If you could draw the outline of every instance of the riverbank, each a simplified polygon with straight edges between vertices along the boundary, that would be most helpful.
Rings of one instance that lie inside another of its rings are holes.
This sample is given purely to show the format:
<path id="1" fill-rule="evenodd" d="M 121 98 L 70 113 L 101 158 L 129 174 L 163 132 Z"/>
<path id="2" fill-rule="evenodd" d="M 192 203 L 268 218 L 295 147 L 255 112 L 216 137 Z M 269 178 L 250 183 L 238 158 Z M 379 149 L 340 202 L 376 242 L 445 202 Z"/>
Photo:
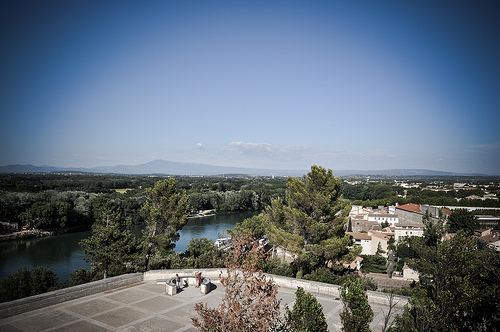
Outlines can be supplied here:
<path id="1" fill-rule="evenodd" d="M 22 239 L 30 239 L 34 238 L 50 236 L 55 234 L 56 233 L 51 231 L 31 230 L 27 230 L 25 231 L 15 232 L 15 233 L 3 235 L 0 236 L 0 241 L 10 241 Z"/>
<path id="2" fill-rule="evenodd" d="M 15 232 L 10 234 L 0 235 L 0 242 L 6 241 L 10 241 L 24 239 L 29 239 L 45 237 L 56 235 L 86 231 L 90 229 L 90 226 L 77 226 L 77 227 L 57 229 L 43 230 L 34 229 L 32 230 L 26 230 Z"/>

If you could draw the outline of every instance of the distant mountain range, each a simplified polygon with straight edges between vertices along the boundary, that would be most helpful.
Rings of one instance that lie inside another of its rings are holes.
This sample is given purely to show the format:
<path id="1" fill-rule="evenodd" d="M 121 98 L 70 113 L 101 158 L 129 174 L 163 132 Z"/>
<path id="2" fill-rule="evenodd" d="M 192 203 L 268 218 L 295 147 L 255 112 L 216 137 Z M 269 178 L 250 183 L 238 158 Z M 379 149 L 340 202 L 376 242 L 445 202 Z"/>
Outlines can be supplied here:
<path id="1" fill-rule="evenodd" d="M 155 160 L 153 161 L 139 165 L 124 165 L 93 167 L 89 168 L 77 167 L 34 166 L 29 164 L 25 165 L 16 165 L 0 166 L 0 173 L 36 173 L 59 172 L 79 172 L 94 173 L 117 174 L 126 174 L 143 175 L 150 174 L 199 176 L 238 174 L 269 176 L 273 175 L 280 176 L 302 176 L 310 170 L 288 170 L 266 169 L 231 167 L 216 166 L 203 164 L 174 162 L 162 160 Z M 381 176 L 484 176 L 484 174 L 471 174 L 459 173 L 421 169 L 391 169 L 387 170 L 334 170 L 334 176 L 366 175 Z"/>

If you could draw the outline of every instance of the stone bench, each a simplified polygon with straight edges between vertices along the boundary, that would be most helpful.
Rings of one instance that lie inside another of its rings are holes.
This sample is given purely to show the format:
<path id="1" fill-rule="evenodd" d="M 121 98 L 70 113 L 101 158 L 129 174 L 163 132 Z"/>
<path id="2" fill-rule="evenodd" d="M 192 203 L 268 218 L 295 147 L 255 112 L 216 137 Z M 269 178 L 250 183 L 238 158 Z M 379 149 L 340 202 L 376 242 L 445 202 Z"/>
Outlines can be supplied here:
<path id="1" fill-rule="evenodd" d="M 173 295 L 177 294 L 176 277 L 165 279 L 157 279 L 157 285 L 162 284 L 166 284 L 166 294 L 173 296 Z M 180 280 L 180 288 L 190 287 L 189 285 L 196 286 L 196 280 L 195 276 L 179 276 Z M 200 289 L 201 294 L 206 294 L 210 292 L 211 288 L 211 279 L 203 277 L 202 282 Z"/>

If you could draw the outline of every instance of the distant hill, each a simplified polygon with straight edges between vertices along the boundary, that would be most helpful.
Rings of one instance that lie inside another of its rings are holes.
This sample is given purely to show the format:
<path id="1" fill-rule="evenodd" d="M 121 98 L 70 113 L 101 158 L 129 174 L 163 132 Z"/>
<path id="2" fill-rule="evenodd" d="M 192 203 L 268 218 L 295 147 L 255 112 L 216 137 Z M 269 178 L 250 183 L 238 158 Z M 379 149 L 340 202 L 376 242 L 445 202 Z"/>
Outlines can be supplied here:
<path id="1" fill-rule="evenodd" d="M 155 160 L 148 163 L 134 166 L 126 165 L 122 165 L 106 167 L 97 167 L 88 169 L 89 172 L 128 174 L 157 174 L 180 175 L 210 175 L 233 174 L 264 175 L 293 176 L 300 176 L 304 174 L 304 171 L 294 170 L 284 170 L 264 169 L 248 168 L 232 167 L 216 166 L 204 164 L 174 162 L 162 160 Z"/>
<path id="2" fill-rule="evenodd" d="M 344 170 L 334 171 L 335 176 L 352 176 L 356 175 L 360 176 L 364 175 L 365 176 L 423 176 L 488 176 L 484 174 L 458 173 L 454 172 L 441 171 L 422 169 L 390 169 L 386 170 Z"/>
<path id="3" fill-rule="evenodd" d="M 44 166 L 24 165 L 16 165 L 0 166 L 0 173 L 35 173 L 58 172 L 81 172 L 115 174 L 135 174 L 139 175 L 152 174 L 175 175 L 206 175 L 239 174 L 269 176 L 273 175 L 280 176 L 292 176 L 299 177 L 310 171 L 308 170 L 288 170 L 266 169 L 231 167 L 216 166 L 203 164 L 191 163 L 174 162 L 162 160 L 155 160 L 144 164 L 136 165 L 127 165 L 105 166 L 86 168 Z M 335 176 L 385 176 L 486 176 L 483 174 L 472 174 L 458 173 L 420 169 L 391 169 L 387 170 L 333 170 Z"/>
<path id="4" fill-rule="evenodd" d="M 155 160 L 148 163 L 137 165 L 127 165 L 105 166 L 86 168 L 41 166 L 25 165 L 16 165 L 0 166 L 0 173 L 35 173 L 58 172 L 84 172 L 95 173 L 118 174 L 134 174 L 141 175 L 152 174 L 175 175 L 207 175 L 239 174 L 269 176 L 273 175 L 280 176 L 301 176 L 309 171 L 307 170 L 285 170 L 263 169 L 217 166 L 202 164 L 191 163 L 173 162 L 162 160 Z"/>
<path id="5" fill-rule="evenodd" d="M 17 164 L 15 165 L 0 166 L 0 173 L 32 173 L 51 172 L 60 171 L 60 168 L 49 166 L 35 166 L 30 164 L 22 165 Z"/>

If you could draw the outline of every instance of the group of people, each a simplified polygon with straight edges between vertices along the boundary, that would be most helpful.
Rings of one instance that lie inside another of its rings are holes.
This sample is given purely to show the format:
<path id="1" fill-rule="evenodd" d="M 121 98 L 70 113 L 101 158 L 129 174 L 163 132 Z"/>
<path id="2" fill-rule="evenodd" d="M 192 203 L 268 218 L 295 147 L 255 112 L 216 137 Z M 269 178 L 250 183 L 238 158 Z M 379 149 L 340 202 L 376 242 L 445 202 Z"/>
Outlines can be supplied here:
<path id="1" fill-rule="evenodd" d="M 201 272 L 195 272 L 195 280 L 196 288 L 198 288 L 200 287 L 203 280 L 203 278 L 201 274 Z M 178 291 L 180 288 L 180 278 L 178 274 L 176 274 L 176 279 L 175 277 L 177 289 Z"/>

